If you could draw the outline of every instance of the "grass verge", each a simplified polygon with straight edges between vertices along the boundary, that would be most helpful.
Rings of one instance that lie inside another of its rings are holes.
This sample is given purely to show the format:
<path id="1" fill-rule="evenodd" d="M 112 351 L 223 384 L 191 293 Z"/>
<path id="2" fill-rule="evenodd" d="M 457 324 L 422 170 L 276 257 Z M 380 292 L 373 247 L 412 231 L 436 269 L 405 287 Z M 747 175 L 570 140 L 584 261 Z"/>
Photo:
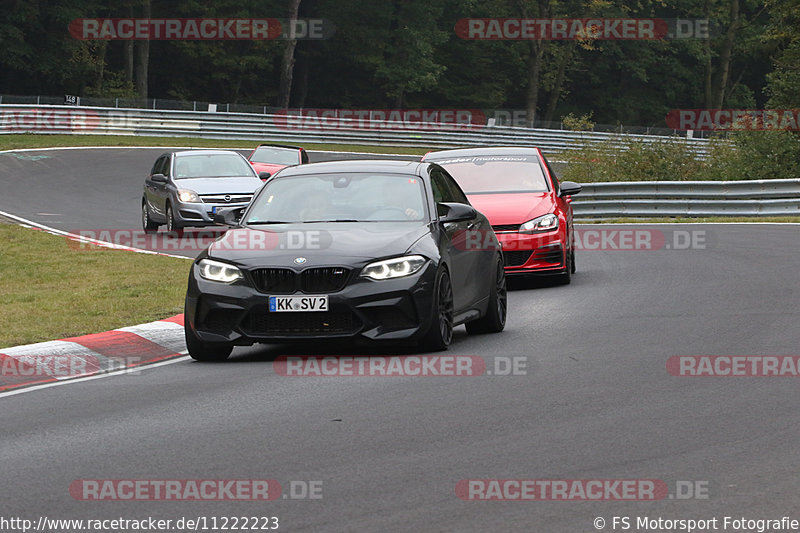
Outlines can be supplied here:
<path id="1" fill-rule="evenodd" d="M 94 247 L 81 249 L 77 243 L 43 232 L 21 227 L 14 224 L 0 223 L 0 240 L 3 244 L 0 254 L 0 292 L 3 296 L 3 304 L 0 308 L 0 348 L 99 332 L 166 318 L 182 312 L 190 261 L 175 258 Z"/>
<path id="2" fill-rule="evenodd" d="M 254 147 L 263 142 L 271 142 L 267 137 L 259 141 L 249 140 L 214 139 L 206 139 L 182 137 L 157 137 L 114 135 L 79 135 L 57 134 L 9 134 L 0 136 L 0 150 L 32 148 L 99 146 L 146 146 L 224 148 L 241 148 Z M 309 144 L 303 143 L 302 146 L 308 150 L 345 151 L 354 152 L 407 154 L 423 156 L 426 150 L 418 148 L 365 145 L 337 144 Z"/>

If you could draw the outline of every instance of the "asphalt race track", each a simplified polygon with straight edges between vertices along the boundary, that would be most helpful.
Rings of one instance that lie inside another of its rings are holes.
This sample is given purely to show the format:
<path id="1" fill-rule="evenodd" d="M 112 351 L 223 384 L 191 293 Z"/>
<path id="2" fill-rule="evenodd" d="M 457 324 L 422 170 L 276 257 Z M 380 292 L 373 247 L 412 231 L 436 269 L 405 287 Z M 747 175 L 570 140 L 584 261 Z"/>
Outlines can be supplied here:
<path id="1" fill-rule="evenodd" d="M 758 519 L 798 516 L 800 417 L 797 377 L 679 377 L 666 371 L 671 356 L 716 355 L 797 355 L 799 226 L 745 225 L 594 226 L 590 231 L 641 230 L 666 237 L 666 244 L 655 250 L 618 250 L 609 244 L 577 253 L 578 272 L 568 287 L 541 282 L 516 282 L 509 296 L 509 322 L 502 334 L 468 337 L 461 326 L 447 354 L 480 356 L 490 371 L 518 356 L 526 365 L 518 374 L 461 377 L 285 377 L 275 372 L 275 358 L 285 354 L 328 354 L 361 355 L 396 353 L 339 346 L 261 346 L 237 349 L 227 364 L 205 364 L 186 360 L 124 376 L 113 376 L 0 398 L 0 472 L 3 516 L 66 518 L 178 519 L 188 517 L 278 516 L 281 531 L 454 531 L 595 532 L 598 516 L 612 532 L 614 517 L 629 517 L 634 532 L 637 517 L 698 520 L 724 517 Z M 143 176 L 161 149 L 131 150 L 103 149 L 0 154 L 0 210 L 59 228 L 139 228 L 139 201 Z M 79 501 L 69 494 L 70 483 L 83 479 L 277 479 L 285 497 L 269 502 Z M 655 501 L 464 501 L 455 493 L 458 481 L 478 479 L 596 480 L 619 479 L 664 480 L 671 496 Z M 289 488 L 322 481 L 319 498 L 292 499 Z M 700 232 L 702 244 L 684 249 L 681 232 Z M 698 498 L 682 499 L 689 485 Z"/>

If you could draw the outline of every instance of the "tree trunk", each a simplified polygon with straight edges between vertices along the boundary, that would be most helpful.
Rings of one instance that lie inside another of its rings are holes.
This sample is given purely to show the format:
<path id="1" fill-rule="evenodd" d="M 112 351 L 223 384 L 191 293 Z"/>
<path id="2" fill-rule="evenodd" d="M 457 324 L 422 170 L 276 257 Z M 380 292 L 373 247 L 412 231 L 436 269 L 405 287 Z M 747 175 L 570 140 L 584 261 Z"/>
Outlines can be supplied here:
<path id="1" fill-rule="evenodd" d="M 562 91 L 566 70 L 568 65 L 571 61 L 572 57 L 577 41 L 573 40 L 565 45 L 560 58 L 555 82 L 551 92 L 547 108 L 543 120 L 545 122 L 551 122 L 553 117 L 554 112 Z"/>
<path id="2" fill-rule="evenodd" d="M 299 7 L 301 0 L 289 0 L 288 6 L 289 24 L 293 26 L 291 27 L 283 54 L 281 68 L 279 90 L 279 97 L 278 106 L 282 108 L 288 108 L 290 101 L 293 73 L 295 63 L 294 52 L 296 47 L 297 41 L 293 36 L 293 31 L 298 15 Z"/>
<path id="3" fill-rule="evenodd" d="M 137 41 L 137 49 L 135 71 L 135 88 L 140 98 L 148 99 L 148 80 L 149 58 L 150 40 Z M 143 18 L 151 18 L 151 4 L 150 0 L 145 0 L 143 6 Z"/>
<path id="4" fill-rule="evenodd" d="M 104 40 L 97 45 L 97 71 L 94 85 L 95 95 L 102 96 L 102 94 L 104 83 L 104 70 L 106 63 L 106 56 L 108 45 L 108 41 Z"/>
<path id="5" fill-rule="evenodd" d="M 526 98 L 526 113 L 528 126 L 532 126 L 536 118 L 536 112 L 538 104 L 539 86 L 541 63 L 547 43 L 541 40 L 529 40 L 530 54 L 528 62 L 528 86 Z M 549 0 L 539 0 L 537 17 L 543 18 L 547 18 L 549 13 Z M 517 6 L 523 18 L 529 18 L 528 13 L 527 4 L 525 0 L 517 0 Z"/>
<path id="6" fill-rule="evenodd" d="M 123 45 L 124 73 L 125 81 L 133 84 L 134 60 L 134 40 L 124 40 Z M 134 18 L 134 12 L 132 7 L 129 7 L 126 11 L 128 18 Z"/>
<path id="7" fill-rule="evenodd" d="M 543 43 L 531 41 L 531 53 L 528 64 L 528 87 L 526 99 L 526 113 L 528 126 L 532 126 L 536 118 L 536 113 L 538 102 L 541 62 L 544 51 Z"/>
<path id="8" fill-rule="evenodd" d="M 730 22 L 727 30 L 720 57 L 719 75 L 714 93 L 714 98 L 712 104 L 712 109 L 719 109 L 722 107 L 725 93 L 728 82 L 733 49 L 739 20 L 739 0 L 731 0 L 730 7 Z"/>
<path id="9" fill-rule="evenodd" d="M 310 57 L 308 53 L 301 53 L 299 59 L 299 66 L 295 67 L 299 69 L 298 83 L 294 84 L 295 101 L 295 105 L 300 108 L 304 107 L 308 92 L 308 85 L 310 66 Z"/>
<path id="10" fill-rule="evenodd" d="M 704 40 L 703 46 L 705 58 L 704 73 L 704 106 L 706 109 L 710 109 L 712 105 L 712 62 L 711 37 L 707 36 Z M 710 9 L 710 0 L 706 0 L 705 5 L 705 16 L 706 20 L 711 20 Z"/>

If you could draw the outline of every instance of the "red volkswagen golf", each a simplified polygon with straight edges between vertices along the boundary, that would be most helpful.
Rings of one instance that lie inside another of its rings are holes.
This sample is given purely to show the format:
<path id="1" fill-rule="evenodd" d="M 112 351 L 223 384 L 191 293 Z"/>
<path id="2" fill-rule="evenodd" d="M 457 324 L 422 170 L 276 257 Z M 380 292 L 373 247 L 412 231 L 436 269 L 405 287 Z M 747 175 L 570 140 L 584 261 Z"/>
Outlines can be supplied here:
<path id="1" fill-rule="evenodd" d="M 452 175 L 467 195 L 472 205 L 487 216 L 503 248 L 506 274 L 560 275 L 563 283 L 569 283 L 575 268 L 575 260 L 572 210 L 569 196 L 580 193 L 581 185 L 568 181 L 560 182 L 539 148 L 503 147 L 484 147 L 430 152 L 422 160 L 440 164 Z"/>

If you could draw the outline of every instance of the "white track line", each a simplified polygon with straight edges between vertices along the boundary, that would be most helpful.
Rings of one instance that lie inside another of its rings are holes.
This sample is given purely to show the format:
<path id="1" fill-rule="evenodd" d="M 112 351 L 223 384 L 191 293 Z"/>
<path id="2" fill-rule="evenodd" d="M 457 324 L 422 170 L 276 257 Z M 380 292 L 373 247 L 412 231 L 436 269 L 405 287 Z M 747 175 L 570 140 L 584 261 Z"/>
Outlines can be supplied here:
<path id="1" fill-rule="evenodd" d="M 108 248 L 146 254 L 155 255 L 192 260 L 190 257 L 175 255 L 132 247 L 125 246 L 86 237 L 61 230 L 32 221 L 0 210 L 0 215 L 18 222 L 20 225 L 37 228 L 57 236 L 63 236 L 81 242 Z"/>
<path id="2" fill-rule="evenodd" d="M 11 396 L 67 384 L 71 384 L 132 373 L 138 371 L 186 361 L 189 359 L 188 352 L 180 352 L 183 356 L 156 363 L 137 366 L 103 374 L 64 380 L 27 387 L 22 388 L 0 393 L 0 398 Z"/>

